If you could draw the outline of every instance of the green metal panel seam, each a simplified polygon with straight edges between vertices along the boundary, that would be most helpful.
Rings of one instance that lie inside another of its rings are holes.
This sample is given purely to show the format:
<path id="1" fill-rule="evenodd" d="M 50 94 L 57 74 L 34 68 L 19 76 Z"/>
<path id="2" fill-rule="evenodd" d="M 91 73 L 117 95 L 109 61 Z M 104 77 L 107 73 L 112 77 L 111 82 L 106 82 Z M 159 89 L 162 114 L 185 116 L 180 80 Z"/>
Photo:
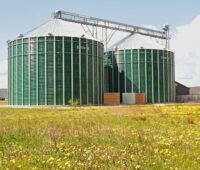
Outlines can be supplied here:
<path id="1" fill-rule="evenodd" d="M 62 64 L 63 68 L 62 70 L 63 74 L 63 83 L 62 81 L 63 85 L 63 95 L 62 93 L 63 97 L 63 104 L 64 106 L 66 102 L 65 99 L 66 101 L 65 92 L 65 44 L 64 37 L 62 37 L 62 45 L 63 43 L 62 50 L 62 54 L 63 66 Z"/>
<path id="2" fill-rule="evenodd" d="M 154 75 L 153 62 L 154 64 L 153 59 L 154 59 L 153 54 L 153 49 L 151 49 L 151 58 L 152 72 L 152 103 L 154 103 L 154 94 L 155 96 L 154 91 Z"/>

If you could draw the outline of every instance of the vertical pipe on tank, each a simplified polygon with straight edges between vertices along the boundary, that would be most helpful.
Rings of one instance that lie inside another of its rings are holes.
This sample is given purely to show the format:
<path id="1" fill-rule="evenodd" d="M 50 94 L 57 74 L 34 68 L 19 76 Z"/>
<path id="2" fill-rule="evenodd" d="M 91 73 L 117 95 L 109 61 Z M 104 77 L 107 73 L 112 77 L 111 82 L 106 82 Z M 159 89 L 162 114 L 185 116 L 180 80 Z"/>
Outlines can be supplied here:
<path id="1" fill-rule="evenodd" d="M 10 50 L 9 55 L 9 103 L 11 106 L 11 41 L 9 44 L 9 52 Z"/>
<path id="2" fill-rule="evenodd" d="M 13 78 L 14 76 L 13 81 L 13 105 L 17 104 L 16 103 L 16 48 L 15 50 L 16 44 L 16 40 L 13 45 Z"/>
<path id="3" fill-rule="evenodd" d="M 112 59 L 112 92 L 114 92 L 114 61 L 113 50 L 112 52 L 112 57 L 111 55 Z"/>
<path id="4" fill-rule="evenodd" d="M 172 67 L 173 65 L 172 70 L 173 68 L 173 94 L 174 96 L 173 101 L 175 102 L 176 101 L 176 97 L 175 84 L 175 68 L 174 57 L 174 53 L 172 53 L 173 61 Z"/>
<path id="5" fill-rule="evenodd" d="M 8 70 L 9 68 L 9 72 L 8 76 L 9 74 L 8 80 L 9 78 L 9 87 L 8 85 L 9 89 L 9 93 L 8 91 L 9 99 L 9 105 L 11 105 L 11 87 L 10 89 L 11 85 L 11 42 L 9 42 L 9 65 Z"/>
<path id="6" fill-rule="evenodd" d="M 103 95 L 102 95 L 104 91 L 104 82 L 103 84 L 104 80 L 104 63 L 103 59 L 104 53 L 104 47 L 101 43 L 101 58 L 102 56 L 101 61 L 101 83 L 102 83 L 101 88 L 101 92 L 102 92 L 101 97 L 101 101 L 103 104 Z"/>
<path id="7" fill-rule="evenodd" d="M 97 71 L 97 85 L 98 99 L 98 106 L 99 104 L 99 44 L 97 41 L 97 69 L 96 67 Z"/>
<path id="8" fill-rule="evenodd" d="M 173 86 L 172 81 L 173 83 L 173 66 L 172 62 L 173 64 L 172 53 L 170 53 L 171 61 L 170 65 L 171 64 L 170 68 L 171 70 L 171 100 L 172 102 L 174 97 L 173 92 Z"/>
<path id="9" fill-rule="evenodd" d="M 175 64 L 174 57 L 174 53 L 172 53 L 173 55 L 173 89 L 174 99 L 174 103 L 176 100 L 175 87 Z"/>
<path id="10" fill-rule="evenodd" d="M 45 37 L 45 105 L 47 105 L 47 37 Z"/>
<path id="11" fill-rule="evenodd" d="M 8 103 L 10 106 L 10 41 L 8 44 Z"/>
<path id="12" fill-rule="evenodd" d="M 11 67 L 11 60 L 12 62 L 11 56 L 12 56 L 11 52 L 12 46 L 12 42 L 10 42 L 9 45 L 9 52 L 10 50 L 9 55 L 9 103 L 11 106 L 11 94 L 12 96 L 11 91 L 11 80 L 12 76 Z"/>
<path id="13" fill-rule="evenodd" d="M 124 92 L 126 93 L 128 91 L 127 88 L 127 69 L 126 56 L 126 50 L 124 50 L 124 81 L 125 79 Z"/>
<path id="14" fill-rule="evenodd" d="M 157 57 L 158 71 L 158 101 L 160 104 L 160 63 L 159 50 L 157 50 Z"/>
<path id="15" fill-rule="evenodd" d="M 62 53 L 63 67 L 63 71 L 62 69 L 63 75 L 63 83 L 62 81 L 63 85 L 63 95 L 62 93 L 63 97 L 63 105 L 65 105 L 65 44 L 64 37 L 62 37 Z"/>
<path id="16" fill-rule="evenodd" d="M 71 95 L 72 103 L 74 102 L 74 98 L 73 95 L 74 97 L 73 92 L 73 39 L 71 36 Z"/>
<path id="17" fill-rule="evenodd" d="M 173 70 L 173 58 L 172 53 L 170 53 L 171 61 L 171 89 L 172 99 L 171 99 L 174 103 L 174 92 L 173 83 L 172 83 L 174 79 L 174 77 L 173 73 L 174 75 Z"/>
<path id="18" fill-rule="evenodd" d="M 165 56 L 164 51 L 163 49 L 163 54 L 162 58 L 163 64 L 163 100 L 164 98 L 163 102 L 166 102 L 166 95 L 165 92 L 166 94 L 165 87 L 166 86 L 165 82 L 166 84 L 165 79 Z"/>
<path id="19" fill-rule="evenodd" d="M 36 102 L 38 106 L 39 97 L 38 90 L 39 87 L 38 86 L 38 55 L 39 57 L 38 52 L 38 36 L 36 39 Z"/>
<path id="20" fill-rule="evenodd" d="M 12 44 L 12 74 L 11 72 L 12 76 L 12 89 L 11 87 L 12 91 L 12 105 L 14 105 L 14 41 Z"/>
<path id="21" fill-rule="evenodd" d="M 31 88 L 30 90 L 31 82 L 30 84 L 31 77 L 31 73 L 30 75 L 31 71 L 30 67 L 31 65 L 31 53 L 30 55 L 31 51 L 31 40 L 29 37 L 28 41 L 28 45 L 29 51 L 28 56 L 29 60 L 28 58 L 29 72 L 29 105 L 31 105 Z"/>
<path id="22" fill-rule="evenodd" d="M 92 39 L 92 71 L 93 83 L 92 81 L 93 87 L 93 105 L 94 103 L 94 42 Z"/>
<path id="23" fill-rule="evenodd" d="M 82 91 L 81 80 L 81 40 L 79 37 L 79 92 L 80 100 L 80 104 L 82 104 L 82 93 L 81 95 Z"/>
<path id="24" fill-rule="evenodd" d="M 10 64 L 9 69 L 10 70 L 9 74 L 10 78 L 9 76 L 9 83 L 10 81 L 9 86 L 9 95 L 10 99 L 9 100 L 9 104 L 12 105 L 12 94 L 11 90 L 12 82 L 12 63 L 11 65 L 12 61 L 12 42 L 10 42 L 9 45 L 9 51 L 10 49 L 9 56 L 9 66 Z"/>
<path id="25" fill-rule="evenodd" d="M 98 47 L 99 51 L 98 54 L 99 52 L 99 77 L 101 81 L 100 80 L 99 94 L 100 102 L 99 100 L 100 103 L 98 104 L 102 104 L 101 96 L 102 94 L 102 83 L 103 79 L 102 81 L 101 71 L 102 73 L 101 68 L 101 56 L 100 58 L 101 54 L 101 45 L 102 44 L 98 43 L 99 49 Z"/>
<path id="26" fill-rule="evenodd" d="M 133 54 L 132 56 L 133 50 L 131 48 L 131 91 L 133 94 Z"/>
<path id="27" fill-rule="evenodd" d="M 117 66 L 118 68 L 118 92 L 120 92 L 120 64 L 119 60 L 120 62 L 119 56 L 119 52 L 117 50 L 115 53 L 116 58 L 118 58 Z"/>
<path id="28" fill-rule="evenodd" d="M 147 81 L 147 51 L 145 48 L 145 95 L 146 93 L 145 98 L 146 104 L 147 102 L 148 94 Z"/>
<path id="29" fill-rule="evenodd" d="M 89 51 L 88 46 L 88 41 L 86 38 L 86 80 L 87 84 L 86 82 L 87 94 L 87 104 L 89 104 L 89 99 L 88 90 L 89 92 L 88 83 L 89 83 L 88 80 L 88 49 Z"/>
<path id="30" fill-rule="evenodd" d="M 171 99 L 171 83 L 172 85 L 171 80 L 171 64 L 170 53 L 168 51 L 169 63 L 170 74 L 169 79 L 170 77 L 169 82 L 169 87 L 170 99 L 169 97 L 170 102 L 172 102 Z"/>
<path id="31" fill-rule="evenodd" d="M 53 58 L 54 72 L 54 105 L 56 105 L 56 43 L 55 45 L 56 41 L 55 37 L 54 35 L 53 42 L 54 47 L 53 54 Z"/>
<path id="32" fill-rule="evenodd" d="M 152 72 L 152 76 L 151 74 L 152 78 L 152 103 L 154 103 L 154 72 L 153 65 L 154 67 L 153 54 L 153 50 L 151 50 L 151 62 Z"/>
<path id="33" fill-rule="evenodd" d="M 171 98 L 172 95 L 171 90 L 172 86 L 171 88 L 172 83 L 171 78 L 172 73 L 171 72 L 171 62 L 170 53 L 168 54 L 169 56 L 169 62 L 170 76 L 170 82 L 169 80 L 170 86 L 170 91 L 169 89 L 170 95 L 170 102 L 172 102 L 172 96 Z"/>
<path id="34" fill-rule="evenodd" d="M 170 84 L 169 75 L 169 55 L 167 50 L 167 69 L 168 75 L 167 79 L 168 87 L 168 102 L 170 102 L 169 95 L 170 97 L 169 89 L 170 85 L 169 82 Z"/>
<path id="35" fill-rule="evenodd" d="M 140 81 L 140 52 L 138 48 L 137 52 L 138 50 L 138 84 L 139 94 L 141 92 Z"/>
<path id="36" fill-rule="evenodd" d="M 10 69 L 9 71 L 10 65 L 10 53 L 9 49 L 10 51 L 9 43 L 7 43 L 8 47 L 7 46 L 8 59 L 7 57 L 8 61 L 8 71 L 7 69 L 8 75 L 7 79 L 8 85 L 8 104 L 10 104 L 10 80 L 9 82 L 10 74 Z"/>
<path id="37" fill-rule="evenodd" d="M 22 57 L 21 55 L 22 59 L 22 68 L 21 72 L 22 80 L 21 78 L 22 86 L 22 105 L 24 105 L 24 82 L 23 84 L 24 80 L 24 40 L 22 37 Z"/>
<path id="38" fill-rule="evenodd" d="M 16 40 L 16 44 L 15 49 L 16 47 L 15 56 L 15 62 L 16 66 L 15 75 L 16 73 L 15 85 L 16 87 L 15 88 L 16 92 L 15 90 L 16 99 L 15 97 L 16 101 L 16 105 L 18 105 L 18 40 Z"/>
<path id="39" fill-rule="evenodd" d="M 125 80 L 124 85 L 124 91 L 126 94 L 127 90 L 127 80 L 126 82 L 127 78 L 126 67 L 126 54 L 125 50 L 123 50 L 123 54 L 124 60 L 123 59 L 124 63 L 123 61 L 124 69 L 124 82 Z"/>
<path id="40" fill-rule="evenodd" d="M 20 88 L 21 92 L 21 99 L 20 104 L 23 105 L 23 88 L 22 88 L 23 86 L 23 82 L 22 78 L 23 74 L 22 69 L 23 63 L 22 65 L 23 61 L 23 38 L 21 38 L 21 47 L 20 45 L 21 49 L 20 47 L 21 51 L 21 64 L 20 62 L 21 66 L 20 68 L 21 70 L 20 74 L 21 76 L 21 90 Z"/>
<path id="41" fill-rule="evenodd" d="M 11 60 L 12 65 L 11 70 L 12 77 L 11 80 L 12 78 L 11 84 L 12 98 L 11 102 L 12 100 L 12 106 L 14 103 L 14 72 L 13 74 L 14 70 L 13 72 L 14 68 L 14 44 L 12 41 L 12 48 L 11 46 L 12 52 L 11 51 L 12 55 L 12 62 Z"/>

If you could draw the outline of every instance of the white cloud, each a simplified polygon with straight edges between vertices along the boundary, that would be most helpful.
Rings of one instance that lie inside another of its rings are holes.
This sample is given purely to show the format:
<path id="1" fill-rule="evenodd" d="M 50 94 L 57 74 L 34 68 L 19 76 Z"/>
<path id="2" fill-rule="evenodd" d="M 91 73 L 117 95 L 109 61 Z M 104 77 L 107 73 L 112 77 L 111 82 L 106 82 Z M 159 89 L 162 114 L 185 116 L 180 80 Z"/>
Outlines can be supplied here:
<path id="1" fill-rule="evenodd" d="M 175 51 L 176 69 L 176 80 L 188 86 L 200 86 L 200 62 L 199 64 L 200 58 L 200 16 L 198 16 L 189 24 L 177 27 L 175 32 L 172 38 L 171 44 L 171 48 Z"/>

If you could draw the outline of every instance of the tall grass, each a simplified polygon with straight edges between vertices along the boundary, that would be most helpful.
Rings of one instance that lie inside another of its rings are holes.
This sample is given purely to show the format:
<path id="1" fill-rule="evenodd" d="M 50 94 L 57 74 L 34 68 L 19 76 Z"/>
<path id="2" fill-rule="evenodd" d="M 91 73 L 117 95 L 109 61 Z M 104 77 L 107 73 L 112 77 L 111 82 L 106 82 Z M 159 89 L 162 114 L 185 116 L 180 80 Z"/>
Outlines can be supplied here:
<path id="1" fill-rule="evenodd" d="M 0 105 L 6 105 L 7 103 L 8 102 L 4 100 L 0 100 Z"/>
<path id="2" fill-rule="evenodd" d="M 56 109 L 26 109 L 0 108 L 0 169 L 90 169 L 184 169 L 199 169 L 200 165 L 200 106 L 185 106 L 166 106 L 162 107 L 156 106 L 135 106 L 113 107 L 100 108 L 102 107 L 90 108 L 75 108 L 66 110 Z"/>

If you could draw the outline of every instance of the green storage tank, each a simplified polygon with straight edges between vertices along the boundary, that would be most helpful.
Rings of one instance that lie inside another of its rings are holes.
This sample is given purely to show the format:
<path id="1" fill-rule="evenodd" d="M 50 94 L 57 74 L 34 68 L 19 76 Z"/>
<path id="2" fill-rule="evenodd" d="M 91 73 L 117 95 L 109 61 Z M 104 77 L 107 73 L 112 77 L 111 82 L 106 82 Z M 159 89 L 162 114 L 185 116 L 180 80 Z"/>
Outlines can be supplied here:
<path id="1" fill-rule="evenodd" d="M 9 105 L 67 105 L 75 101 L 81 104 L 102 104 L 103 80 L 103 57 L 104 53 L 103 44 L 95 40 L 84 32 L 80 25 L 63 21 L 58 19 L 52 19 L 52 20 L 28 33 L 21 35 L 15 40 L 8 43 L 8 62 L 9 77 L 8 81 L 9 85 Z"/>
<path id="2" fill-rule="evenodd" d="M 152 38 L 146 37 L 139 34 L 131 34 L 119 42 L 114 45 L 106 52 L 104 60 L 105 66 L 105 91 L 111 92 L 132 93 L 145 93 L 146 99 L 146 103 L 164 103 L 175 102 L 175 76 L 174 57 L 174 53 L 168 50 L 166 50 L 160 45 Z"/>

